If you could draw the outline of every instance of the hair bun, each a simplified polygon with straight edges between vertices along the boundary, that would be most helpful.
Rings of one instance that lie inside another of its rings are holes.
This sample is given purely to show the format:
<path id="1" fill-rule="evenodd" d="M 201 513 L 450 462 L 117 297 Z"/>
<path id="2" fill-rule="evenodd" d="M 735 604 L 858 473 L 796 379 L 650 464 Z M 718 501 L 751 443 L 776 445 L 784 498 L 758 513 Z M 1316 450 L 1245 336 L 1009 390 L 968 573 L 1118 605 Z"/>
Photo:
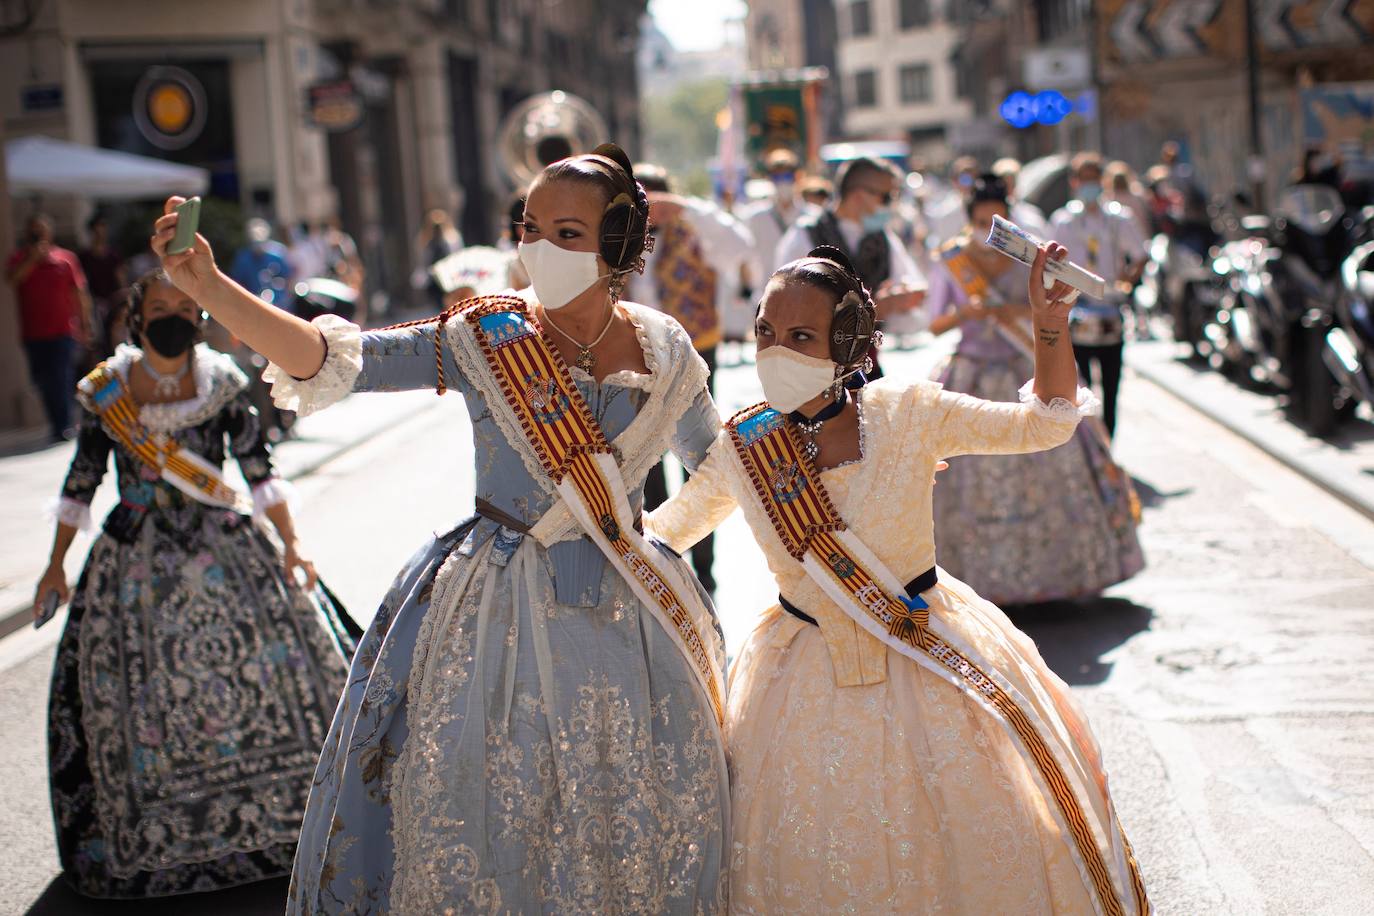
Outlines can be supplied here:
<path id="1" fill-rule="evenodd" d="M 851 275 L 857 277 L 857 272 L 847 256 L 838 248 L 827 245 L 820 245 L 811 249 L 806 256 L 832 261 L 840 266 Z"/>
<path id="2" fill-rule="evenodd" d="M 592 155 L 597 155 L 615 162 L 632 180 L 634 176 L 632 162 L 626 153 L 617 143 L 608 142 L 599 145 L 592 151 Z"/>

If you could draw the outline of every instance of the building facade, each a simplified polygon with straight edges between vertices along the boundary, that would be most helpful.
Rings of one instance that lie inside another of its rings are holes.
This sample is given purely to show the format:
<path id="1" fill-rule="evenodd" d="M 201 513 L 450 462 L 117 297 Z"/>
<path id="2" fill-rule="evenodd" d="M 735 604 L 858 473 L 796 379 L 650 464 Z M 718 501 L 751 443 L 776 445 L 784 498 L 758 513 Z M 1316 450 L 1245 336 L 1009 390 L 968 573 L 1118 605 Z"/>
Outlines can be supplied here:
<path id="1" fill-rule="evenodd" d="M 634 152 L 639 141 L 635 48 L 647 0 L 372 0 L 142 0 L 138 3 L 64 0 L 38 5 L 33 20 L 8 27 L 0 43 L 0 122 L 7 137 L 39 134 L 202 166 L 211 172 L 210 195 L 246 216 L 261 215 L 284 227 L 338 217 L 364 252 L 370 289 L 404 301 L 418 256 L 413 240 L 427 209 L 450 210 L 469 242 L 490 242 L 501 229 L 513 188 L 494 146 L 503 117 L 529 95 L 557 88 L 582 96 L 602 114 L 613 138 Z M 8 216 L 21 219 L 36 206 L 59 210 L 70 230 L 95 201 L 15 200 Z"/>

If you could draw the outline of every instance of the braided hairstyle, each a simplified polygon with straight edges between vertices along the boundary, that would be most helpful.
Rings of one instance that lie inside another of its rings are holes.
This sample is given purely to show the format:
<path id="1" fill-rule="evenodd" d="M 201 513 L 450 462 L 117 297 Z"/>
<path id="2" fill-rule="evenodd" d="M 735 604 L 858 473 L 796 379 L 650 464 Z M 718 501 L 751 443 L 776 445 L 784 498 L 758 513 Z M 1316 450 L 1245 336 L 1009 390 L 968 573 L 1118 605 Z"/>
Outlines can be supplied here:
<path id="1" fill-rule="evenodd" d="M 597 147 L 592 153 L 569 157 L 547 166 L 535 182 L 571 181 L 597 188 L 606 202 L 599 231 L 599 253 L 611 271 L 610 286 L 613 299 L 619 299 L 631 273 L 642 273 L 645 267 L 644 254 L 652 250 L 653 240 L 649 223 L 649 202 L 646 190 L 636 179 L 631 161 L 622 148 L 611 142 Z"/>
<path id="2" fill-rule="evenodd" d="M 881 333 L 876 326 L 876 309 L 871 295 L 845 254 L 832 246 L 816 246 L 804 257 L 784 265 L 772 276 L 776 280 L 801 282 L 834 296 L 835 304 L 831 322 L 829 341 L 830 358 L 847 374 L 856 368 L 866 371 L 870 368 L 868 357 L 871 348 L 881 343 Z"/>

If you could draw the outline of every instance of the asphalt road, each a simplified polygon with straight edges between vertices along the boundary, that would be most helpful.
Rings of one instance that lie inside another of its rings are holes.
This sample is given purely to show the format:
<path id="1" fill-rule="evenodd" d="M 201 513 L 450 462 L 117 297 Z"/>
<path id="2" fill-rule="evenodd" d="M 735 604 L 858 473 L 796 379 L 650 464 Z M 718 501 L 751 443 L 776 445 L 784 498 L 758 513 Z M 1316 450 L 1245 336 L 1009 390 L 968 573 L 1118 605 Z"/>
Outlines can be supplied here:
<path id="1" fill-rule="evenodd" d="M 1138 481 L 1147 506 L 1142 534 L 1150 567 L 1141 575 L 1092 603 L 1011 609 L 1057 672 L 1072 684 L 1089 712 L 1111 772 L 1116 802 L 1160 914 L 1369 914 L 1374 902 L 1374 523 L 1191 408 L 1138 377 L 1126 378 L 1117 455 Z M 302 533 L 322 572 L 357 616 L 368 617 L 394 572 L 428 531 L 446 528 L 465 515 L 471 502 L 471 447 L 461 400 L 448 398 L 325 465 L 303 481 Z M 59 625 L 0 639 L 0 833 L 8 846 L 0 887 L 0 913 L 280 913 L 286 884 L 277 882 L 185 900 L 131 904 L 84 902 L 60 886 L 47 797 L 44 740 L 47 679 Z M 720 531 L 717 554 L 718 597 L 729 644 L 737 646 L 774 589 L 737 514 Z M 757 393 L 752 369 L 725 368 L 719 376 L 723 411 L 741 406 Z M 890 372 L 925 372 L 931 356 L 900 353 L 884 359 Z"/>

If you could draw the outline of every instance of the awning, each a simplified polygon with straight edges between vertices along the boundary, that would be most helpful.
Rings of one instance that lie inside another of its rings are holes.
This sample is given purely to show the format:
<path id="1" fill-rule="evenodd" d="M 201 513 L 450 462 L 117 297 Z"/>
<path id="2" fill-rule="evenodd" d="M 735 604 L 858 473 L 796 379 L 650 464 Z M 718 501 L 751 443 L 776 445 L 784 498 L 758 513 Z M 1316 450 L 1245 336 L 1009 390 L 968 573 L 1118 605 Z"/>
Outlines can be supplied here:
<path id="1" fill-rule="evenodd" d="M 201 194 L 208 188 L 209 172 L 204 169 L 128 153 L 83 145 L 42 136 L 29 136 L 9 140 L 4 144 L 10 194 L 62 194 L 111 200 L 150 198 L 174 194 Z"/>

